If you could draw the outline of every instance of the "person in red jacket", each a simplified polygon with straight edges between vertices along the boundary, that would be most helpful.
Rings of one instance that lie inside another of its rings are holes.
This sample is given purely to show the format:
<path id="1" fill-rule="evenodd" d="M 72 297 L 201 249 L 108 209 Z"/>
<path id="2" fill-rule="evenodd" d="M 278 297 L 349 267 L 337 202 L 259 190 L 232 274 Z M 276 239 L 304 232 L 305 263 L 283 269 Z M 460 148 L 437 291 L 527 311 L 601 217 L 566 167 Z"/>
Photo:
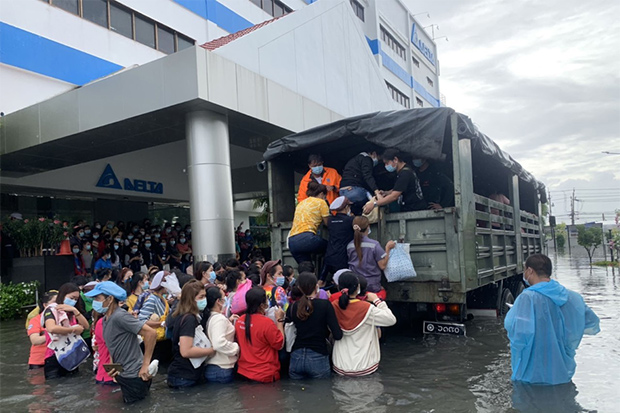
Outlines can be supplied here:
<path id="1" fill-rule="evenodd" d="M 339 195 L 341 177 L 335 168 L 323 167 L 323 160 L 321 154 L 311 154 L 308 158 L 308 164 L 309 170 L 301 180 L 297 197 L 298 203 L 309 197 L 307 195 L 308 184 L 313 181 L 326 186 L 327 190 L 326 200 L 330 205 Z"/>
<path id="2" fill-rule="evenodd" d="M 280 380 L 280 366 L 278 351 L 284 347 L 284 329 L 285 313 L 279 306 L 275 311 L 277 323 L 263 314 L 269 307 L 265 290 L 259 287 L 255 287 L 246 292 L 247 312 L 235 322 L 236 335 L 240 350 L 240 355 L 238 361 L 238 373 L 249 380 L 268 383 Z"/>

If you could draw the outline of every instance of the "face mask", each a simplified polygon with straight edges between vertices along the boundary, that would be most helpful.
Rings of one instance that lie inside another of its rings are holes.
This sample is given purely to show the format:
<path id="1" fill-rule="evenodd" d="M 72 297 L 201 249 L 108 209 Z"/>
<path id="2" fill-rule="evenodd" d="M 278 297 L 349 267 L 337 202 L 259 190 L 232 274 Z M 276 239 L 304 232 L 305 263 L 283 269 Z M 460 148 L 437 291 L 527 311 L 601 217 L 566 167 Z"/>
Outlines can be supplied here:
<path id="1" fill-rule="evenodd" d="M 93 310 L 100 314 L 105 314 L 107 311 L 109 307 L 103 307 L 103 302 L 98 301 L 94 301 L 93 300 L 92 305 Z"/>
<path id="2" fill-rule="evenodd" d="M 191 233 L 191 229 L 189 228 L 187 229 L 186 230 L 187 233 Z"/>
<path id="3" fill-rule="evenodd" d="M 323 166 L 322 165 L 313 167 L 310 168 L 313 174 L 318 175 L 322 174 L 323 172 Z"/>
<path id="4" fill-rule="evenodd" d="M 120 245 L 114 245 L 114 250 L 118 250 L 119 246 Z"/>
<path id="5" fill-rule="evenodd" d="M 186 239 L 185 238 L 181 238 L 179 241 L 181 242 L 179 243 L 185 243 L 186 241 Z"/>
<path id="6" fill-rule="evenodd" d="M 134 228 L 131 230 L 135 233 L 137 233 L 139 230 L 139 228 Z"/>
<path id="7" fill-rule="evenodd" d="M 106 255 L 105 258 L 106 260 L 110 260 L 111 259 L 111 255 Z"/>
<path id="8" fill-rule="evenodd" d="M 145 240 L 150 240 L 151 238 L 152 237 L 149 236 L 145 237 Z"/>
<path id="9" fill-rule="evenodd" d="M 396 171 L 396 167 L 393 166 L 389 164 L 385 164 L 385 168 L 388 172 L 392 173 L 392 172 Z"/>
<path id="10" fill-rule="evenodd" d="M 145 243 L 145 247 L 148 248 L 152 247 L 151 246 L 151 243 Z"/>
<path id="11" fill-rule="evenodd" d="M 525 271 L 523 275 L 523 280 L 526 286 L 528 286 L 528 287 L 532 285 L 530 283 L 527 279 L 525 275 Z"/>
<path id="12" fill-rule="evenodd" d="M 78 248 L 74 248 L 73 251 L 74 254 L 76 254 L 80 251 L 79 250 Z"/>
<path id="13" fill-rule="evenodd" d="M 109 224 L 108 223 L 107 228 L 112 229 L 113 228 L 113 224 Z"/>
<path id="14" fill-rule="evenodd" d="M 85 230 L 85 234 L 88 235 L 92 234 L 91 233 L 91 230 Z"/>
<path id="15" fill-rule="evenodd" d="M 140 230 L 140 234 L 143 235 L 145 234 L 145 231 L 142 230 L 141 232 Z"/>
<path id="16" fill-rule="evenodd" d="M 158 239 L 160 238 L 160 234 L 159 233 L 155 233 L 154 236 L 157 240 Z"/>
<path id="17" fill-rule="evenodd" d="M 115 238 L 115 242 L 121 243 L 119 242 L 121 242 L 121 238 Z"/>
<path id="18" fill-rule="evenodd" d="M 86 250 L 89 251 L 91 250 L 91 245 L 86 245 Z"/>
<path id="19" fill-rule="evenodd" d="M 368 234 L 369 236 L 372 232 L 370 227 L 368 230 Z"/>
<path id="20" fill-rule="evenodd" d="M 127 239 L 128 237 L 128 240 L 131 240 L 135 237 L 132 235 L 128 235 Z"/>
<path id="21" fill-rule="evenodd" d="M 75 306 L 77 303 L 77 301 L 70 298 L 66 297 L 63 303 L 68 306 Z"/>
<path id="22" fill-rule="evenodd" d="M 162 243 L 160 244 L 162 248 L 165 248 L 166 247 L 166 243 Z"/>
<path id="23" fill-rule="evenodd" d="M 216 279 L 216 273 L 213 271 L 211 271 L 209 277 L 209 281 L 213 284 Z"/>
<path id="24" fill-rule="evenodd" d="M 97 235 L 96 233 L 94 236 L 93 234 L 93 239 L 97 240 L 99 237 L 98 233 Z"/>
<path id="25" fill-rule="evenodd" d="M 149 282 L 147 281 L 146 281 L 143 286 L 143 288 L 142 286 L 143 290 L 148 290 L 150 285 L 149 286 Z"/>
<path id="26" fill-rule="evenodd" d="M 171 233 L 171 228 L 166 228 L 166 232 L 167 234 Z"/>
<path id="27" fill-rule="evenodd" d="M 170 245 L 172 246 L 175 245 L 176 242 L 173 240 L 174 241 L 170 241 Z"/>
<path id="28" fill-rule="evenodd" d="M 292 278 L 290 282 L 289 283 L 289 284 L 291 287 L 295 285 L 296 281 L 296 278 Z"/>
<path id="29" fill-rule="evenodd" d="M 99 230 L 101 229 L 101 225 L 96 225 L 95 228 Z"/>
<path id="30" fill-rule="evenodd" d="M 79 237 L 83 237 L 84 236 L 84 232 L 80 232 L 78 233 Z"/>
<path id="31" fill-rule="evenodd" d="M 196 301 L 197 305 L 199 310 L 202 311 L 206 308 L 207 304 L 207 300 L 206 297 L 204 298 Z"/>
<path id="32" fill-rule="evenodd" d="M 284 285 L 285 281 L 285 277 L 283 276 L 279 276 L 277 277 L 276 278 L 276 284 L 277 286 L 281 286 Z"/>
<path id="33" fill-rule="evenodd" d="M 137 252 L 137 249 L 134 248 L 130 251 L 134 254 Z"/>
<path id="34" fill-rule="evenodd" d="M 378 160 L 377 158 L 373 158 L 373 167 L 378 165 Z"/>
<path id="35" fill-rule="evenodd" d="M 422 166 L 424 162 L 420 159 L 414 159 L 412 162 L 413 165 L 418 168 Z"/>

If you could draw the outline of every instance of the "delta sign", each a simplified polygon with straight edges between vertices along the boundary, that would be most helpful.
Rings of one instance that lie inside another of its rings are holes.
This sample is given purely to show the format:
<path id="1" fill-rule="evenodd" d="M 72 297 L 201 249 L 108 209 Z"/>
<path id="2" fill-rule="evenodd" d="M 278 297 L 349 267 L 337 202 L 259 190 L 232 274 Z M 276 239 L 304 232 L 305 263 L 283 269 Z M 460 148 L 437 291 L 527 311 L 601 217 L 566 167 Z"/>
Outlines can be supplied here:
<path id="1" fill-rule="evenodd" d="M 418 31 L 415 23 L 413 23 L 412 28 L 411 41 L 430 62 L 435 67 L 435 56 L 433 50 L 427 46 L 423 39 L 418 35 Z"/>
<path id="2" fill-rule="evenodd" d="M 110 164 L 107 164 L 96 185 L 96 187 L 146 193 L 159 194 L 163 194 L 163 183 L 136 179 L 124 178 L 122 187 L 119 180 L 113 170 Z"/>

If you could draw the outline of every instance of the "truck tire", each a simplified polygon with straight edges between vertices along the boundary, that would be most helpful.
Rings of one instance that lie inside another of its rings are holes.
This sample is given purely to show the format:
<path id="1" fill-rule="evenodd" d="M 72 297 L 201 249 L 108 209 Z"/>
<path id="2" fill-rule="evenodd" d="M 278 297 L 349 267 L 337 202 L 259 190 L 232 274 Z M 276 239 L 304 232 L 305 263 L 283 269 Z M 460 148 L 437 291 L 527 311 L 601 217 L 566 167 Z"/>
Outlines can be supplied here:
<path id="1" fill-rule="evenodd" d="M 525 287 L 522 281 L 520 279 L 516 286 L 515 290 L 516 294 L 513 294 L 515 298 L 516 299 L 525 289 Z"/>
<path id="2" fill-rule="evenodd" d="M 514 297 L 513 295 L 508 288 L 504 288 L 502 294 L 499 307 L 498 310 L 498 315 L 501 316 L 505 316 L 509 310 L 511 308 L 506 304 L 513 304 L 514 302 Z"/>

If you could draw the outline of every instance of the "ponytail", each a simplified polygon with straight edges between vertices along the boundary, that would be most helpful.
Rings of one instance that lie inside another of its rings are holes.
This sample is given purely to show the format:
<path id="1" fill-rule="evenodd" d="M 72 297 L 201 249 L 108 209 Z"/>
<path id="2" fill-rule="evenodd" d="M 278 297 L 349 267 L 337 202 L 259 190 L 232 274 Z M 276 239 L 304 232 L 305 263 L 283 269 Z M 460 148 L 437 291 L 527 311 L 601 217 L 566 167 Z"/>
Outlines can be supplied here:
<path id="1" fill-rule="evenodd" d="M 303 272 L 299 276 L 296 284 L 294 288 L 300 292 L 301 297 L 297 303 L 297 309 L 296 316 L 302 321 L 307 320 L 313 312 L 313 305 L 312 301 L 309 297 L 316 291 L 317 279 L 313 273 Z"/>
<path id="2" fill-rule="evenodd" d="M 357 289 L 359 285 L 359 281 L 357 275 L 350 271 L 349 271 L 342 274 L 339 279 L 339 285 L 341 293 L 338 303 L 340 308 L 344 310 L 347 308 L 350 300 L 350 294 L 354 293 Z"/>
<path id="3" fill-rule="evenodd" d="M 363 216 L 358 216 L 353 219 L 354 238 L 354 242 L 355 250 L 358 256 L 359 264 L 363 263 L 362 262 L 362 257 L 363 253 L 361 245 L 364 234 L 364 232 L 368 229 L 369 223 L 369 219 Z"/>

